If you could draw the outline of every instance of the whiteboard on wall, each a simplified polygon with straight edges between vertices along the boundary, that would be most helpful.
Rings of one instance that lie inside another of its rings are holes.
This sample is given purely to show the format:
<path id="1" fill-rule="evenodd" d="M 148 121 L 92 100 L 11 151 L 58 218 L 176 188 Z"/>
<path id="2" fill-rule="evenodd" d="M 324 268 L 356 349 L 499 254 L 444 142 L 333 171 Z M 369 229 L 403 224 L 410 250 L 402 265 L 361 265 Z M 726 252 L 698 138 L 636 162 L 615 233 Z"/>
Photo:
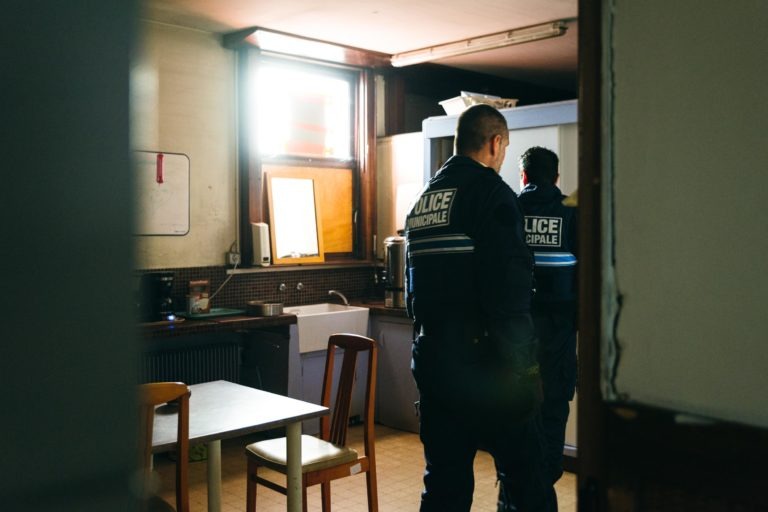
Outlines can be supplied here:
<path id="1" fill-rule="evenodd" d="M 189 195 L 190 161 L 186 154 L 152 151 L 135 151 L 136 187 L 136 215 L 134 235 L 168 235 L 183 236 L 189 232 L 190 217 L 189 208 Z"/>

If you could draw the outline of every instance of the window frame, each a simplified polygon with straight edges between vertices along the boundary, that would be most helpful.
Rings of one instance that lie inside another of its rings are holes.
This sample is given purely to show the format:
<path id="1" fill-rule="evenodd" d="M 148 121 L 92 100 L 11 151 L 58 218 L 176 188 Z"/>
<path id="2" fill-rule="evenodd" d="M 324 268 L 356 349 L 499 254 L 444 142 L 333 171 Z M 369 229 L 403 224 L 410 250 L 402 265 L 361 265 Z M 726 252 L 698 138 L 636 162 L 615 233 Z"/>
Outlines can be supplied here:
<path id="1" fill-rule="evenodd" d="M 252 223 L 268 221 L 265 178 L 261 163 L 275 165 L 309 165 L 317 167 L 349 168 L 352 173 L 352 214 L 352 253 L 326 253 L 325 263 L 313 263 L 320 266 L 328 264 L 373 262 L 373 237 L 375 222 L 375 91 L 373 70 L 369 67 L 346 65 L 265 52 L 249 45 L 240 45 L 237 51 L 238 88 L 237 92 L 238 112 L 239 180 L 238 217 L 242 266 L 249 267 L 253 265 Z M 300 64 L 332 74 L 337 70 L 339 76 L 348 75 L 352 81 L 354 103 L 352 125 L 352 159 L 348 161 L 334 158 L 310 158 L 294 156 L 262 157 L 251 144 L 255 124 L 246 113 L 252 111 L 250 101 L 255 101 L 254 96 L 250 95 L 252 71 L 263 62 L 284 62 L 288 65 Z"/>

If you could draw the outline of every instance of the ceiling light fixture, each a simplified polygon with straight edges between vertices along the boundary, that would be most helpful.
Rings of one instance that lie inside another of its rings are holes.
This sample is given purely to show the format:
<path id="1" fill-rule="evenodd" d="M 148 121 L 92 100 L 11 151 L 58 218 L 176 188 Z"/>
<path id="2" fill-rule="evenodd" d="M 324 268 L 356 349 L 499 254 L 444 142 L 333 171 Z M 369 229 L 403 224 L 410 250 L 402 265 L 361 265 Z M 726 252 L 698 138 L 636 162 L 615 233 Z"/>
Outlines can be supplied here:
<path id="1" fill-rule="evenodd" d="M 567 21 L 561 20 L 522 28 L 510 30 L 463 40 L 395 54 L 391 58 L 391 64 L 395 67 L 402 67 L 452 57 L 534 41 L 560 36 L 566 33 L 568 25 Z"/>
<path id="2" fill-rule="evenodd" d="M 329 61 L 339 62 L 343 62 L 344 54 L 344 49 L 338 45 L 278 32 L 261 29 L 256 29 L 252 36 L 256 45 L 263 50 Z"/>
<path id="3" fill-rule="evenodd" d="M 344 64 L 354 66 L 375 67 L 390 67 L 390 55 L 357 48 L 259 27 L 250 27 L 241 30 L 224 34 L 222 39 L 225 47 L 235 49 L 246 47 L 256 47 L 265 52 Z"/>

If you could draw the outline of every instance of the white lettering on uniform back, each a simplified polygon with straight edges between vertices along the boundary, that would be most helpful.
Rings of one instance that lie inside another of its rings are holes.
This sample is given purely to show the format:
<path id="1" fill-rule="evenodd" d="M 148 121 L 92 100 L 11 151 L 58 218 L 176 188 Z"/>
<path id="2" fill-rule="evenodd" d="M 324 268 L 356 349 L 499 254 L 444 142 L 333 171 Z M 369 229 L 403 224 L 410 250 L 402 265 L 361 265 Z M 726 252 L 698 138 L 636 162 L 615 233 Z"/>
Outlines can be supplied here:
<path id="1" fill-rule="evenodd" d="M 414 230 L 442 226 L 446 226 L 450 224 L 450 213 L 457 188 L 425 192 L 416 203 L 406 219 L 406 230 Z"/>
<path id="2" fill-rule="evenodd" d="M 563 219 L 559 217 L 526 216 L 524 225 L 527 245 L 535 247 L 560 247 L 562 243 L 562 235 Z"/>

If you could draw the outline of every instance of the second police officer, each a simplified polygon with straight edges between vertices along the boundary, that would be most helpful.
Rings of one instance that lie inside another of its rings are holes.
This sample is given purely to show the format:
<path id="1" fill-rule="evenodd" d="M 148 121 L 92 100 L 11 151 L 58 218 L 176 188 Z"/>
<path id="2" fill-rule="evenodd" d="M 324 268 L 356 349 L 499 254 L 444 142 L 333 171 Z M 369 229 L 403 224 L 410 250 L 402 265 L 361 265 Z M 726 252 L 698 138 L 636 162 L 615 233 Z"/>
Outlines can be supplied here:
<path id="1" fill-rule="evenodd" d="M 535 293 L 532 301 L 531 312 L 539 340 L 539 360 L 543 386 L 544 399 L 540 409 L 547 442 L 547 472 L 553 484 L 563 473 L 563 451 L 566 425 L 569 414 L 569 402 L 574 397 L 577 374 L 576 345 L 577 318 L 577 208 L 563 204 L 566 198 L 556 184 L 559 178 L 559 160 L 557 155 L 549 149 L 535 146 L 524 152 L 519 159 L 522 189 L 519 199 L 525 214 L 526 243 L 534 250 Z"/>

